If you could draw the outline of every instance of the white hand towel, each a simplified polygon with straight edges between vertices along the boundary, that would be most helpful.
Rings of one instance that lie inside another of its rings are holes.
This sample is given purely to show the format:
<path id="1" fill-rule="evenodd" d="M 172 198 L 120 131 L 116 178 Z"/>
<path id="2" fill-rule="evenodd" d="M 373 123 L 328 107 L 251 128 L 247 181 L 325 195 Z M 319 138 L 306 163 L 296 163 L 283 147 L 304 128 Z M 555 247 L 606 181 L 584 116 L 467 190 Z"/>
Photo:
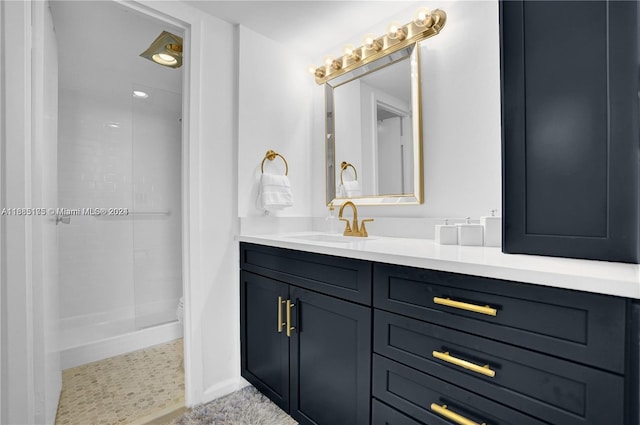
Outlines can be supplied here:
<path id="1" fill-rule="evenodd" d="M 279 175 L 268 173 L 262 173 L 260 183 L 258 197 L 258 203 L 260 208 L 268 211 L 273 210 L 279 210 L 288 207 L 293 206 L 293 195 L 289 179 L 286 175 Z"/>
<path id="2" fill-rule="evenodd" d="M 352 180 L 354 181 L 344 181 L 342 185 L 343 187 L 343 191 L 344 197 L 351 198 L 356 197 L 360 197 L 361 195 L 361 189 L 358 181 L 356 180 Z"/>

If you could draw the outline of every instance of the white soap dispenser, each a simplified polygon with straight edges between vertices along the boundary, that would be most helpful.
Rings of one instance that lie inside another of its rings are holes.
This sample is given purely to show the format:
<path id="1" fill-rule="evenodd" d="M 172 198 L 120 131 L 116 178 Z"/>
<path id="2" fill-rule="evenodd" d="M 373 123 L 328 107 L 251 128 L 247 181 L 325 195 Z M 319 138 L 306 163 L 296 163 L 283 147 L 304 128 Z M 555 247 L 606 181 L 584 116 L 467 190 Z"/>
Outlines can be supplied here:
<path id="1" fill-rule="evenodd" d="M 332 201 L 329 205 L 329 215 L 325 219 L 325 231 L 330 234 L 335 234 L 340 233 L 339 222 L 338 218 L 334 214 L 335 208 Z"/>
<path id="2" fill-rule="evenodd" d="M 465 246 L 483 246 L 483 233 L 484 229 L 482 225 L 480 224 L 471 223 L 470 218 L 471 217 L 467 217 L 465 223 L 456 224 L 458 232 L 458 244 Z"/>
<path id="3" fill-rule="evenodd" d="M 446 218 L 443 225 L 435 225 L 435 243 L 442 245 L 458 245 L 458 230 L 456 226 L 448 224 L 448 220 Z"/>
<path id="4" fill-rule="evenodd" d="M 480 221 L 484 228 L 484 245 L 488 247 L 500 247 L 502 240 L 502 226 L 501 217 L 495 215 L 497 210 L 493 209 L 490 211 L 491 215 L 489 216 L 481 217 Z"/>

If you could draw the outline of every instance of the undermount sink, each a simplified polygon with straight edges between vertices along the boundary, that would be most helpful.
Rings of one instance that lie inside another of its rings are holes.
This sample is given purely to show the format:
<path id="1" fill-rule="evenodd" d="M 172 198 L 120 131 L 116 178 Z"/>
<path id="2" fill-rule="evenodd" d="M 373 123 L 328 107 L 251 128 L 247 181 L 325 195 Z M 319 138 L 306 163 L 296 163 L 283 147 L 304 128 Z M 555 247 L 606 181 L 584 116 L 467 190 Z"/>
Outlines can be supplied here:
<path id="1" fill-rule="evenodd" d="M 294 239 L 304 240 L 311 241 L 328 242 L 333 243 L 347 243 L 364 241 L 371 238 L 363 237 L 365 238 L 339 235 L 321 234 L 314 234 L 310 235 L 303 235 L 289 236 L 289 238 Z"/>

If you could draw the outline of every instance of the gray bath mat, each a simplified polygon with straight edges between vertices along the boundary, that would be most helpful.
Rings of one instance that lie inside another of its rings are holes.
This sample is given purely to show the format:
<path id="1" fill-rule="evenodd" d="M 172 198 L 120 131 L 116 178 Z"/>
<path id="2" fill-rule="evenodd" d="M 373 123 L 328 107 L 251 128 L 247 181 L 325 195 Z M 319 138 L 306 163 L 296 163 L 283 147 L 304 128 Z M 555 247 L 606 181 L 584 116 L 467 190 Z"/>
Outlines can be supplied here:
<path id="1" fill-rule="evenodd" d="M 296 425 L 297 423 L 277 406 L 260 393 L 251 385 L 227 396 L 217 399 L 193 409 L 180 418 L 174 420 L 173 425 Z"/>

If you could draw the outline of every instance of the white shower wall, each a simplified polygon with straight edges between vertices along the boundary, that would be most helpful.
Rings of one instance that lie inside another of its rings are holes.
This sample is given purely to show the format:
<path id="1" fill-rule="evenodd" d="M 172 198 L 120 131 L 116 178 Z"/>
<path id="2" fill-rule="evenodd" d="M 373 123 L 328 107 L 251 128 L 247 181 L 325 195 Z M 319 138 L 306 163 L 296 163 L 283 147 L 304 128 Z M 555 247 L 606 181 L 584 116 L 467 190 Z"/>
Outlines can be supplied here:
<path id="1" fill-rule="evenodd" d="M 70 224 L 59 226 L 59 252 L 61 345 L 63 368 L 83 363 L 82 357 L 69 352 L 75 349 L 86 350 L 87 346 L 146 328 L 175 321 L 178 299 L 182 295 L 181 266 L 181 95 L 150 87 L 136 86 L 106 95 L 61 89 L 59 103 L 59 206 L 65 208 L 127 208 L 128 216 L 72 216 Z M 114 354 L 113 350 L 93 349 L 86 362 Z M 146 91 L 150 96 L 145 99 L 132 98 L 133 89 Z M 175 338 L 179 328 L 174 326 L 166 339 Z"/>
<path id="2" fill-rule="evenodd" d="M 90 94 L 61 88 L 59 93 L 58 168 L 59 206 L 65 208 L 87 208 L 132 207 L 132 160 L 131 101 L 130 97 Z M 69 225 L 59 225 L 59 252 L 60 314 L 63 329 L 76 326 L 65 326 L 72 321 L 81 323 L 103 322 L 134 315 L 133 256 L 132 252 L 133 234 L 133 222 L 129 220 L 110 220 L 81 215 L 72 217 Z M 120 127 L 110 127 L 109 123 Z"/>
<path id="3" fill-rule="evenodd" d="M 147 99 L 133 99 L 133 219 L 134 291 L 137 330 L 175 320 L 177 303 L 182 294 L 181 221 L 181 95 L 141 85 L 135 85 L 134 89 L 150 94 Z"/>

